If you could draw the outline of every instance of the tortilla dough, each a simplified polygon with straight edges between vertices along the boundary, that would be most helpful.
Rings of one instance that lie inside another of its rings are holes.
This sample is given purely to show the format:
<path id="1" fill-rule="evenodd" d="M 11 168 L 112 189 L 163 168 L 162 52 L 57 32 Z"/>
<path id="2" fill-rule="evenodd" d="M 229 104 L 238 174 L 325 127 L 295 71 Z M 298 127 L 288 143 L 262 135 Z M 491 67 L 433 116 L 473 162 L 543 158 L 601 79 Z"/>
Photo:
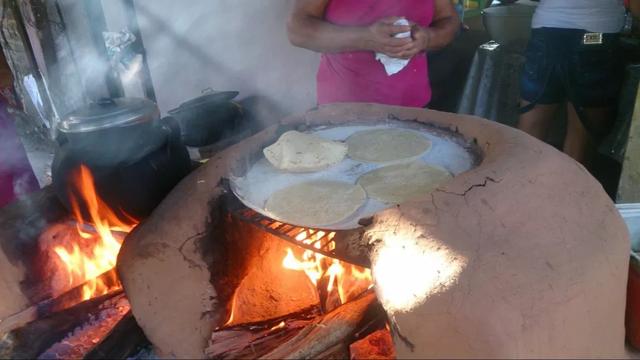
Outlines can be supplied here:
<path id="1" fill-rule="evenodd" d="M 435 190 L 438 186 L 452 178 L 451 174 L 445 170 L 419 162 L 415 162 L 410 164 L 399 164 L 383 167 L 369 172 L 363 175 L 358 179 L 358 183 L 363 187 L 369 197 L 387 203 L 401 203 L 414 197 L 427 194 Z"/>
<path id="2" fill-rule="evenodd" d="M 339 181 L 321 180 L 313 180 L 284 188 L 272 194 L 266 201 L 265 209 L 270 216 L 278 220 L 291 224 L 300 226 L 315 227 L 325 226 L 337 223 L 347 218 L 356 212 L 366 201 L 366 193 L 361 186 Z"/>
<path id="3" fill-rule="evenodd" d="M 431 146 L 431 142 L 422 135 L 414 131 L 403 129 L 378 129 L 355 133 L 346 140 L 348 147 L 348 154 L 352 159 L 365 162 L 384 163 L 398 160 L 409 159 L 414 159 L 429 150 Z"/>
<path id="4" fill-rule="evenodd" d="M 275 167 L 281 170 L 293 172 L 305 172 L 322 170 L 343 160 L 347 153 L 347 145 L 341 142 L 324 139 L 320 137 L 295 131 L 289 131 L 281 135 L 278 141 L 263 150 L 266 159 Z"/>

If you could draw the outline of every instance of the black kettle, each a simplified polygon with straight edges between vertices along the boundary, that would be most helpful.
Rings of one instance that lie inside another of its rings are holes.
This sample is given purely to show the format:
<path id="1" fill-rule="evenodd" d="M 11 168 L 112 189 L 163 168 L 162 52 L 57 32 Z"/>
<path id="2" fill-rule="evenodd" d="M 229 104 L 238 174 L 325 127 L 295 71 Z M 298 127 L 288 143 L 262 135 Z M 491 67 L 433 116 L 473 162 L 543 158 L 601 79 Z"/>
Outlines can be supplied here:
<path id="1" fill-rule="evenodd" d="M 179 181 L 191 171 L 191 163 L 187 149 L 181 140 L 181 131 L 177 122 L 171 118 L 160 119 L 160 113 L 155 103 L 147 99 L 133 98 L 118 98 L 98 101 L 71 113 L 58 125 L 58 146 L 52 168 L 53 186 L 59 198 L 70 208 L 71 196 L 77 196 L 72 179 L 75 170 L 84 165 L 92 172 L 97 193 L 111 208 L 116 214 L 132 216 L 139 219 L 147 216 Z"/>
<path id="2" fill-rule="evenodd" d="M 234 131 L 239 127 L 243 116 L 241 106 L 232 100 L 239 94 L 237 91 L 225 91 L 219 92 L 209 89 L 202 90 L 202 95 L 183 103 L 178 107 L 168 111 L 169 115 L 175 119 L 181 129 L 181 137 L 184 144 L 193 147 L 201 147 L 215 143 Z"/>

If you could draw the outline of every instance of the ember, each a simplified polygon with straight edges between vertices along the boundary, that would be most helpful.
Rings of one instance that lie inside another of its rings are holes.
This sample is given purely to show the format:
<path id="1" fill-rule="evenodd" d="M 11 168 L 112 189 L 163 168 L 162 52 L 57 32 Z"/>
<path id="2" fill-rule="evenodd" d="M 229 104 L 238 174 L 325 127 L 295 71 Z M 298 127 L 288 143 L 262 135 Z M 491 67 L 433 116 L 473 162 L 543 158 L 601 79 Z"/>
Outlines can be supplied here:
<path id="1" fill-rule="evenodd" d="M 97 277 L 115 267 L 118 253 L 125 235 L 137 225 L 137 221 L 131 218 L 124 220 L 120 219 L 100 198 L 95 189 L 93 176 L 87 167 L 81 166 L 72 177 L 73 181 L 70 192 L 71 204 L 78 234 L 77 241 L 72 242 L 67 238 L 62 238 L 59 244 L 55 244 L 52 248 L 56 256 L 52 256 L 52 260 L 55 264 L 56 273 L 52 281 L 54 291 L 62 288 L 66 289 L 83 284 L 82 300 L 105 294 L 110 291 L 121 287 L 118 281 L 114 281 L 116 285 L 108 284 Z M 86 209 L 88 217 L 83 214 L 81 208 Z"/>

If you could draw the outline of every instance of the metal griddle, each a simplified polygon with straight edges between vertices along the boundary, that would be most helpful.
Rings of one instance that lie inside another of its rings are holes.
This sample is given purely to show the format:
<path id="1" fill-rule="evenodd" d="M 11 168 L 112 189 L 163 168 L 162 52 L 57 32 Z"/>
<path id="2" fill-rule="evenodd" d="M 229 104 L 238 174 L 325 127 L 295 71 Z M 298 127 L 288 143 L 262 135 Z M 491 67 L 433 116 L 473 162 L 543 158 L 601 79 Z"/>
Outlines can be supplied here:
<path id="1" fill-rule="evenodd" d="M 307 173 L 292 173 L 280 171 L 274 167 L 263 156 L 254 163 L 242 177 L 230 177 L 230 185 L 231 189 L 238 199 L 247 207 L 262 215 L 286 224 L 310 228 L 341 230 L 352 229 L 360 227 L 358 223 L 359 219 L 368 217 L 393 205 L 369 198 L 362 207 L 348 218 L 338 223 L 332 224 L 299 224 L 279 218 L 265 210 L 265 202 L 275 191 L 300 183 L 313 180 L 325 180 L 342 181 L 354 184 L 361 175 L 378 168 L 392 164 L 392 163 L 379 164 L 360 162 L 347 157 L 340 163 L 322 171 Z M 476 158 L 466 145 L 466 141 L 459 135 L 414 122 L 404 121 L 389 121 L 376 124 L 364 124 L 341 126 L 326 126 L 313 128 L 305 132 L 331 140 L 345 141 L 348 137 L 357 132 L 377 129 L 392 128 L 403 128 L 418 132 L 432 142 L 432 146 L 429 151 L 421 155 L 419 159 L 428 164 L 438 166 L 448 171 L 455 176 L 472 168 L 475 164 Z"/>

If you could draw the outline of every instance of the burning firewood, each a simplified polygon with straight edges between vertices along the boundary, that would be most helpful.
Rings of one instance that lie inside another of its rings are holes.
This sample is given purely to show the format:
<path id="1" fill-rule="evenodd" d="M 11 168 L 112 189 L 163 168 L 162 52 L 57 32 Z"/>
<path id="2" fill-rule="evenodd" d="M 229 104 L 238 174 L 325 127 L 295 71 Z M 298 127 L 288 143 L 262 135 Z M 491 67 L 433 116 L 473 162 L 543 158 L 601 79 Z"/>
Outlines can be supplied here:
<path id="1" fill-rule="evenodd" d="M 121 296 L 122 291 L 119 290 L 110 294 L 94 298 L 83 302 L 65 310 L 59 311 L 38 319 L 7 333 L 3 334 L 0 340 L 0 358 L 35 358 L 48 348 L 64 338 L 68 333 L 77 327 L 90 320 L 91 316 L 99 312 L 101 305 L 114 296 Z"/>
<path id="2" fill-rule="evenodd" d="M 130 312 L 130 307 L 129 303 L 124 295 L 120 295 L 104 302 L 98 311 L 92 314 L 88 321 L 84 322 L 81 326 L 75 328 L 71 333 L 38 356 L 38 359 L 58 359 L 81 358 L 95 347 L 99 340 L 105 338 L 115 326 L 119 322 L 123 319 L 126 314 Z"/>
<path id="3" fill-rule="evenodd" d="M 372 305 L 376 303 L 374 294 L 369 290 L 362 296 L 337 308 L 325 315 L 319 315 L 318 308 L 300 313 L 287 315 L 283 320 L 277 319 L 259 324 L 246 324 L 217 330 L 213 332 L 209 347 L 206 351 L 206 355 L 210 358 L 220 359 L 243 358 L 311 358 L 315 357 L 328 358 L 345 358 L 348 353 L 348 346 L 350 339 Z"/>
<path id="4" fill-rule="evenodd" d="M 71 199 L 72 221 L 59 219 L 55 223 L 48 221 L 47 228 L 42 230 L 30 250 L 34 255 L 20 260 L 32 266 L 26 275 L 15 277 L 25 283 L 24 292 L 28 301 L 18 305 L 11 299 L 11 306 L 0 306 L 4 311 L 0 320 L 0 353 L 8 356 L 32 358 L 62 339 L 77 327 L 82 327 L 64 341 L 67 346 L 74 337 L 85 337 L 74 342 L 74 353 L 59 352 L 59 348 L 45 357 L 63 353 L 62 357 L 80 357 L 96 346 L 96 342 L 105 338 L 130 309 L 119 307 L 117 313 L 104 319 L 94 318 L 96 314 L 104 315 L 111 297 L 123 298 L 121 286 L 114 268 L 121 243 L 125 235 L 136 225 L 137 221 L 129 218 L 122 220 L 100 199 L 95 190 L 92 177 L 87 169 L 81 168 L 80 174 L 72 188 L 79 197 Z M 19 289 L 12 291 L 10 286 L 6 286 L 9 293 L 16 293 Z M 0 236 L 0 242 L 4 241 L 4 232 Z"/>
<path id="5" fill-rule="evenodd" d="M 308 325 L 293 338 L 279 346 L 274 350 L 261 357 L 265 359 L 291 359 L 314 358 L 334 346 L 343 342 L 354 333 L 358 325 L 363 319 L 367 311 L 371 305 L 375 304 L 375 295 L 371 292 L 367 292 L 364 296 L 343 305 L 314 322 Z"/>
<path id="6" fill-rule="evenodd" d="M 330 360 L 342 360 L 350 358 L 349 347 L 346 343 L 338 343 L 319 354 L 314 357 L 315 359 Z"/>
<path id="7" fill-rule="evenodd" d="M 139 353 L 141 349 L 151 346 L 145 335 L 130 311 L 111 329 L 111 330 L 93 349 L 84 356 L 84 360 L 97 359 L 129 359 L 135 354 Z"/>
<path id="8" fill-rule="evenodd" d="M 306 326 L 314 321 L 319 316 L 320 312 L 319 308 L 315 306 L 299 312 L 275 319 L 259 323 L 238 325 L 219 329 L 213 332 L 210 342 L 210 346 L 206 349 L 206 355 L 210 358 L 222 359 L 243 358 L 256 358 L 265 354 L 271 351 L 294 336 Z"/>
<path id="9" fill-rule="evenodd" d="M 4 334 L 21 327 L 35 320 L 72 307 L 84 301 L 82 296 L 85 288 L 85 284 L 81 284 L 54 298 L 45 300 L 26 309 L 0 320 L 0 334 Z M 88 280 L 91 282 L 100 281 L 107 284 L 112 284 L 115 289 L 117 281 L 114 269 L 106 272 L 95 279 Z M 120 293 L 120 290 L 113 290 L 110 294 Z"/>

